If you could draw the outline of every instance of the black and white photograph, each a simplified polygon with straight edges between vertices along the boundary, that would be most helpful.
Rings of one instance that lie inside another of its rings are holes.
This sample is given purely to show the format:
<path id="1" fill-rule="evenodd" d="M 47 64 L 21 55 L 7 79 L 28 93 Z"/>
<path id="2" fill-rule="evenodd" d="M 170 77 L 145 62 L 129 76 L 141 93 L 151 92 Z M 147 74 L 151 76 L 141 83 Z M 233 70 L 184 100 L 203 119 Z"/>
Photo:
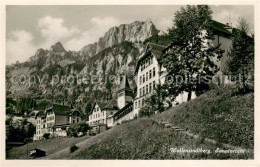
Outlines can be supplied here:
<path id="1" fill-rule="evenodd" d="M 255 144 L 255 109 L 255 61 L 256 55 L 255 48 L 256 31 L 255 14 L 256 6 L 252 4 L 189 4 L 150 4 L 147 0 L 145 5 L 112 4 L 71 4 L 67 5 L 57 4 L 5 4 L 5 59 L 2 63 L 4 76 L 0 75 L 4 83 L 2 100 L 4 110 L 1 116 L 4 122 L 5 133 L 1 135 L 5 161 L 28 160 L 36 165 L 35 160 L 174 160 L 236 160 L 254 160 L 256 151 Z"/>

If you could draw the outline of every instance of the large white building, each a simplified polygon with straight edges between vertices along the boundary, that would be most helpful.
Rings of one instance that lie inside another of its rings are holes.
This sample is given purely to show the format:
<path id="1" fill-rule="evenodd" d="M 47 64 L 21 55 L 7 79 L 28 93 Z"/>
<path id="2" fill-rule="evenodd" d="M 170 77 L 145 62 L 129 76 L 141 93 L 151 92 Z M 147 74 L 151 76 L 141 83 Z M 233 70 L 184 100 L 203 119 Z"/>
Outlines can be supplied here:
<path id="1" fill-rule="evenodd" d="M 159 59 L 163 54 L 167 53 L 172 44 L 166 47 L 157 44 L 149 43 L 146 47 L 144 54 L 140 57 L 137 63 L 134 74 L 137 87 L 137 95 L 132 99 L 131 89 L 129 85 L 128 81 L 126 77 L 121 84 L 118 91 L 117 105 L 119 110 L 108 116 L 107 121 L 110 127 L 123 122 L 124 121 L 137 118 L 139 114 L 140 109 L 144 106 L 144 100 L 154 92 L 156 85 L 161 85 L 165 83 L 167 75 L 167 69 L 160 63 Z M 216 21 L 213 21 L 213 29 L 215 40 L 211 41 L 215 46 L 220 44 L 220 48 L 225 51 L 220 61 L 216 63 L 220 70 L 217 75 L 221 77 L 226 77 L 222 74 L 226 67 L 226 63 L 227 57 L 228 52 L 232 43 L 231 38 L 232 35 L 230 26 L 220 23 Z M 178 95 L 173 103 L 173 105 L 182 103 L 187 101 L 188 92 L 183 93 Z M 194 92 L 192 92 L 191 100 L 196 97 Z M 223 84 L 229 80 L 225 79 L 222 83 Z"/>

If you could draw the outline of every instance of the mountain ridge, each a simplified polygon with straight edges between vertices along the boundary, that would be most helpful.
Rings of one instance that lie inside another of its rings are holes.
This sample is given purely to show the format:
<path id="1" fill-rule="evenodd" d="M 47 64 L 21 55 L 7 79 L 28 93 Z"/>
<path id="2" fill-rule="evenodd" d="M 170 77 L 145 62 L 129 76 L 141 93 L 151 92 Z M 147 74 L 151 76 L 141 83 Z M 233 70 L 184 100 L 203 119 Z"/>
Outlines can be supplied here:
<path id="1" fill-rule="evenodd" d="M 146 21 L 135 21 L 131 23 L 127 24 L 122 24 L 118 26 L 115 26 L 111 28 L 107 31 L 103 37 L 100 37 L 98 41 L 94 43 L 86 45 L 80 50 L 80 55 L 86 57 L 90 57 L 96 54 L 104 49 L 108 47 L 113 47 L 111 46 L 119 44 L 124 41 L 134 42 L 132 43 L 141 42 L 150 37 L 159 33 L 160 31 L 156 28 L 151 19 L 147 19 Z"/>

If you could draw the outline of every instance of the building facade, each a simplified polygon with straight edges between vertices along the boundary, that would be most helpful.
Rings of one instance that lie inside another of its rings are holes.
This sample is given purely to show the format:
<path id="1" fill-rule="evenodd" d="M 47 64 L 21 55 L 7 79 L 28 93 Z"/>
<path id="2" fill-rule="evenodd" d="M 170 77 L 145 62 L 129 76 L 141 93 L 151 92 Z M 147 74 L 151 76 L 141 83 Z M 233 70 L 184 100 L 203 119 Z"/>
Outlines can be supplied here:
<path id="1" fill-rule="evenodd" d="M 160 63 L 159 59 L 163 54 L 167 54 L 170 49 L 172 44 L 165 46 L 157 45 L 159 44 L 148 43 L 145 50 L 144 54 L 140 57 L 137 63 L 134 74 L 137 87 L 136 97 L 132 98 L 132 90 L 129 85 L 127 78 L 123 79 L 119 88 L 118 91 L 117 105 L 119 110 L 110 115 L 107 115 L 107 123 L 109 127 L 119 124 L 125 121 L 137 118 L 139 114 L 140 109 L 145 105 L 145 99 L 153 94 L 157 86 L 158 85 L 162 85 L 166 82 L 168 73 L 166 68 Z M 228 82 L 227 77 L 223 75 L 226 67 L 228 54 L 230 48 L 232 43 L 231 39 L 232 35 L 232 28 L 224 24 L 214 21 L 213 22 L 213 30 L 215 39 L 212 41 L 208 41 L 215 45 L 220 45 L 220 48 L 224 50 L 224 53 L 220 61 L 214 60 L 217 58 L 213 58 L 215 63 L 221 70 L 215 75 L 221 80 L 224 76 L 224 81 L 220 82 Z M 174 102 L 172 102 L 172 106 L 177 105 L 187 101 L 188 92 L 183 92 L 176 97 Z M 194 92 L 192 92 L 191 99 L 197 98 Z"/>
<path id="2" fill-rule="evenodd" d="M 66 106 L 57 104 L 53 104 L 53 105 L 47 108 L 46 110 L 38 112 L 35 117 L 36 121 L 36 132 L 34 138 L 34 140 L 39 140 L 43 139 L 43 134 L 49 134 L 51 138 L 52 137 L 67 136 L 66 130 L 68 129 L 70 125 L 81 122 L 82 115 L 80 111 L 70 106 Z"/>
<path id="3" fill-rule="evenodd" d="M 95 102 L 89 114 L 89 119 L 87 123 L 91 126 L 94 127 L 101 125 L 107 125 L 108 123 L 108 118 L 112 116 L 115 112 L 117 112 L 119 108 L 117 104 L 117 100 L 114 99 L 107 102 Z"/>

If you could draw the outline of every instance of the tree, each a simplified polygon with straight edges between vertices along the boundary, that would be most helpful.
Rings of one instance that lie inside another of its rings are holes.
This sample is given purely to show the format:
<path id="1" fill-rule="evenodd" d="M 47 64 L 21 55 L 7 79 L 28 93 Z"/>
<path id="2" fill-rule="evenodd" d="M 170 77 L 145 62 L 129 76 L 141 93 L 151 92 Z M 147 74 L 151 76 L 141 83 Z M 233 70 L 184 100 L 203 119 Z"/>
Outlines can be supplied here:
<path id="1" fill-rule="evenodd" d="M 243 18 L 239 18 L 237 27 L 238 28 L 233 31 L 232 46 L 229 56 L 229 60 L 228 67 L 229 71 L 232 76 L 241 76 L 240 79 L 235 81 L 238 86 L 243 88 L 242 89 L 245 94 L 248 90 L 250 83 L 249 84 L 250 77 L 254 77 L 254 35 L 250 36 L 248 35 L 249 29 L 249 25 L 247 21 Z"/>
<path id="2" fill-rule="evenodd" d="M 12 118 L 9 119 L 7 123 L 9 128 L 9 133 L 7 135 L 7 141 L 18 142 L 30 141 L 32 138 L 35 132 L 36 127 L 31 123 L 26 120 L 27 119 L 21 120 L 17 120 L 14 122 Z"/>
<path id="3" fill-rule="evenodd" d="M 140 117 L 147 116 L 149 117 L 150 116 L 155 114 L 155 111 L 162 112 L 165 110 L 164 102 L 166 98 L 168 95 L 165 85 L 161 86 L 162 85 L 156 85 L 153 92 L 150 97 L 145 98 L 144 105 L 140 110 L 139 115 Z"/>
<path id="4" fill-rule="evenodd" d="M 172 28 L 168 30 L 170 36 L 173 41 L 169 47 L 169 51 L 161 57 L 160 61 L 162 62 L 163 66 L 167 68 L 168 74 L 169 76 L 173 76 L 171 83 L 167 82 L 169 89 L 169 93 L 174 96 L 184 92 L 188 92 L 188 102 L 191 98 L 192 93 L 194 90 L 196 94 L 201 94 L 209 89 L 208 83 L 214 75 L 218 70 L 218 68 L 215 64 L 213 60 L 216 57 L 218 61 L 221 57 L 223 52 L 219 47 L 221 45 L 214 46 L 212 42 L 214 39 L 212 28 L 212 12 L 208 6 L 189 6 L 189 4 L 186 8 L 182 7 L 181 10 L 176 12 L 174 20 L 173 19 L 174 24 Z"/>
<path id="5" fill-rule="evenodd" d="M 80 123 L 74 124 L 69 127 L 68 131 L 68 135 L 70 136 L 77 137 L 79 132 L 84 132 L 82 133 L 88 132 L 86 131 L 90 129 L 90 128 L 88 124 L 82 122 Z"/>

